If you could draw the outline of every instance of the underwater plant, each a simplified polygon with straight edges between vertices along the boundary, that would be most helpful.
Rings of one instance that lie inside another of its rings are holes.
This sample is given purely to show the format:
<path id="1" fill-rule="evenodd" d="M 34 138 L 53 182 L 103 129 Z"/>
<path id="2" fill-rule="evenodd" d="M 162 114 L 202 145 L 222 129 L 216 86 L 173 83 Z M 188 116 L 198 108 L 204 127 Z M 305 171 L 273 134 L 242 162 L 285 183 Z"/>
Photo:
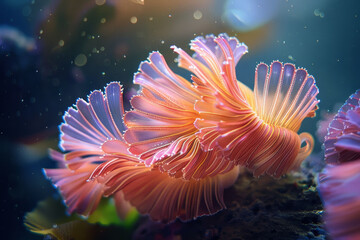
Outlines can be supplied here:
<path id="1" fill-rule="evenodd" d="M 328 133 L 325 137 L 324 148 L 325 146 L 325 158 L 327 165 L 324 170 L 319 176 L 319 190 L 324 203 L 325 210 L 325 214 L 324 218 L 326 227 L 334 239 L 359 239 L 360 237 L 360 139 L 360 90 L 357 90 L 345 103 L 340 109 L 330 124 L 328 129 Z"/>
<path id="2" fill-rule="evenodd" d="M 291 64 L 283 64 L 276 61 L 272 63 L 268 73 L 268 66 L 262 63 L 258 65 L 255 76 L 255 91 L 251 90 L 236 78 L 235 67 L 240 59 L 247 51 L 247 47 L 236 39 L 221 33 L 218 37 L 212 35 L 197 38 L 191 42 L 191 47 L 196 53 L 192 58 L 179 48 L 172 47 L 180 56 L 178 65 L 194 73 L 190 81 L 176 74 L 169 68 L 161 54 L 157 52 L 151 53 L 148 60 L 143 62 L 134 78 L 134 82 L 142 87 L 138 95 L 131 99 L 132 110 L 125 114 L 123 106 L 122 86 L 114 81 L 105 88 L 105 93 L 96 90 L 89 95 L 88 100 L 78 99 L 76 106 L 69 108 L 64 117 L 64 123 L 60 126 L 61 136 L 60 148 L 64 153 L 52 151 L 52 157 L 59 162 L 62 167 L 57 169 L 45 169 L 45 174 L 59 189 L 70 212 L 75 212 L 87 216 L 96 209 L 102 197 L 114 196 L 117 208 L 125 205 L 135 207 L 141 214 L 149 214 L 152 219 L 167 222 L 177 219 L 190 220 L 202 215 L 212 214 L 226 207 L 223 200 L 223 190 L 234 183 L 238 176 L 240 166 L 246 167 L 257 176 L 264 174 L 279 177 L 296 168 L 312 152 L 313 142 L 311 135 L 307 133 L 296 134 L 304 118 L 314 116 L 318 101 L 316 97 L 318 91 L 313 77 L 308 75 L 304 69 L 297 69 Z"/>
<path id="3" fill-rule="evenodd" d="M 30 231 L 37 234 L 45 235 L 44 239 L 54 239 L 63 240 L 72 239 L 81 240 L 104 239 L 109 239 L 109 234 L 121 235 L 124 239 L 128 239 L 130 234 L 138 219 L 138 212 L 134 209 L 131 210 L 127 216 L 120 216 L 123 218 L 119 218 L 118 212 L 112 202 L 112 199 L 104 198 L 89 218 L 83 219 L 79 216 L 75 214 L 70 215 L 66 214 L 65 208 L 60 198 L 49 197 L 49 198 L 39 202 L 34 210 L 27 213 L 24 217 L 24 226 Z"/>

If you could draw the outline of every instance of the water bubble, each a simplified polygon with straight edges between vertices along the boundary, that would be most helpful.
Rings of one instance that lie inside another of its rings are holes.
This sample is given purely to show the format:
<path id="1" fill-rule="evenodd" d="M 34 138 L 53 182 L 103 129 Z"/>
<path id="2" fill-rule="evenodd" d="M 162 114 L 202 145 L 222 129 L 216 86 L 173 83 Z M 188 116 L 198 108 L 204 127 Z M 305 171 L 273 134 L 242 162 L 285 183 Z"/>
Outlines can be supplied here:
<path id="1" fill-rule="evenodd" d="M 64 45 L 64 40 L 59 40 L 58 45 L 61 47 L 65 46 Z"/>
<path id="2" fill-rule="evenodd" d="M 319 9 L 315 9 L 314 11 L 314 15 L 317 16 L 321 17 L 319 18 L 324 18 L 325 15 L 324 12 L 320 11 Z"/>
<path id="3" fill-rule="evenodd" d="M 101 18 L 100 23 L 104 24 L 105 22 L 106 24 L 106 18 Z"/>
<path id="4" fill-rule="evenodd" d="M 141 5 L 144 5 L 144 0 L 132 0 L 133 3 Z"/>
<path id="5" fill-rule="evenodd" d="M 86 65 L 87 61 L 87 59 L 86 55 L 81 53 L 82 54 L 77 55 L 77 56 L 74 61 L 76 66 L 81 67 L 85 65 Z"/>
<path id="6" fill-rule="evenodd" d="M 244 31 L 249 31 L 257 28 L 267 23 L 273 19 L 276 15 L 280 6 L 280 0 L 265 1 L 263 0 L 244 0 L 240 1 L 230 0 L 228 1 L 224 1 L 222 21 L 225 21 L 237 30 Z M 292 11 L 292 5 L 291 8 L 287 9 L 288 12 Z"/>
<path id="7" fill-rule="evenodd" d="M 203 15 L 201 11 L 197 10 L 196 10 L 193 15 L 194 19 L 199 20 L 201 19 Z"/>
<path id="8" fill-rule="evenodd" d="M 29 6 L 25 6 L 22 10 L 22 12 L 23 16 L 27 17 L 30 16 L 32 10 L 31 9 Z"/>
<path id="9" fill-rule="evenodd" d="M 133 24 L 136 24 L 138 20 L 136 16 L 134 16 L 130 18 L 130 22 Z"/>
<path id="10" fill-rule="evenodd" d="M 100 6 L 106 3 L 106 0 L 95 0 L 95 3 Z"/>

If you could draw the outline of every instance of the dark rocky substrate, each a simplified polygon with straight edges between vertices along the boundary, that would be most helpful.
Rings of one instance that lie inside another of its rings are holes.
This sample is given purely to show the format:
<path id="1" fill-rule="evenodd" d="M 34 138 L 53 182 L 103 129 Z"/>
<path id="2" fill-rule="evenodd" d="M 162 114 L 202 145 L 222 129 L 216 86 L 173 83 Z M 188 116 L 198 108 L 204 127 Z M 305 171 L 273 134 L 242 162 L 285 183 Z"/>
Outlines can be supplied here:
<path id="1" fill-rule="evenodd" d="M 326 232 L 322 225 L 322 217 L 323 207 L 316 189 L 316 181 L 313 173 L 309 172 L 303 173 L 296 173 L 289 175 L 277 180 L 266 176 L 255 178 L 248 172 L 243 172 L 239 177 L 236 183 L 230 188 L 225 190 L 225 202 L 228 208 L 211 216 L 204 216 L 192 221 L 184 223 L 177 221 L 167 225 L 159 223 L 154 223 L 145 217 L 140 220 L 140 224 L 133 235 L 134 239 L 208 239 L 237 239 L 241 240 L 256 239 L 271 239 L 275 240 L 288 239 L 297 239 L 301 240 L 310 239 L 326 239 Z"/>

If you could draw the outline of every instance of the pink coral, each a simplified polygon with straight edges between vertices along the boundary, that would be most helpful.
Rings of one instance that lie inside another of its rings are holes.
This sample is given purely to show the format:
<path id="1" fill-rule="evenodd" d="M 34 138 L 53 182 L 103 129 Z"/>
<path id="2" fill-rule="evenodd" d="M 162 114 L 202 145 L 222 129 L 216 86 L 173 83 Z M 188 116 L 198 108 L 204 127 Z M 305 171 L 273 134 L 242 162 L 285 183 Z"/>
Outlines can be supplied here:
<path id="1" fill-rule="evenodd" d="M 125 199 L 141 213 L 148 214 L 155 220 L 169 221 L 179 217 L 185 220 L 206 214 L 212 214 L 225 207 L 223 200 L 223 189 L 231 185 L 237 177 L 238 168 L 234 167 L 225 174 L 218 174 L 212 177 L 205 177 L 199 181 L 193 179 L 186 181 L 182 178 L 174 178 L 165 173 L 161 172 L 157 166 L 146 167 L 137 157 L 128 152 L 128 144 L 124 141 L 123 132 L 126 128 L 122 120 L 123 113 L 122 92 L 120 84 L 112 83 L 106 87 L 105 94 L 97 90 L 90 94 L 88 103 L 81 99 L 77 101 L 76 108 L 69 108 L 64 117 L 65 122 L 60 127 L 62 133 L 60 145 L 63 151 L 69 151 L 64 154 L 52 151 L 52 157 L 68 167 L 57 169 L 46 169 L 45 174 L 60 191 L 70 212 L 75 212 L 87 216 L 95 210 L 102 196 L 111 196 L 122 191 Z M 118 207 L 127 203 L 117 203 Z"/>
<path id="2" fill-rule="evenodd" d="M 329 126 L 327 135 L 324 142 L 325 150 L 325 158 L 328 164 L 323 172 L 319 175 L 319 189 L 324 202 L 325 210 L 325 223 L 331 235 L 335 239 L 360 239 L 360 143 L 360 89 L 352 95 L 340 109 Z"/>
<path id="3" fill-rule="evenodd" d="M 133 80 L 141 86 L 141 92 L 131 99 L 132 110 L 124 114 L 121 86 L 117 83 L 112 83 L 107 86 L 104 94 L 100 91 L 95 91 L 90 94 L 88 103 L 80 98 L 74 108 L 69 108 L 64 117 L 64 123 L 60 126 L 61 134 L 60 146 L 65 154 L 53 152 L 52 157 L 66 167 L 58 169 L 46 169 L 45 173 L 60 190 L 70 211 L 86 215 L 92 214 L 102 196 L 124 195 L 119 201 L 128 201 L 142 213 L 149 214 L 154 220 L 169 221 L 179 217 L 185 221 L 206 214 L 212 214 L 224 208 L 223 195 L 224 188 L 231 186 L 237 178 L 240 166 L 246 166 L 256 175 L 267 174 L 278 177 L 296 168 L 310 153 L 313 147 L 312 137 L 308 133 L 296 134 L 303 119 L 314 116 L 318 101 L 316 97 L 318 92 L 314 78 L 302 69 L 297 69 L 292 65 L 275 62 L 271 65 L 269 74 L 267 65 L 261 63 L 256 71 L 254 92 L 236 79 L 235 65 L 247 51 L 247 47 L 236 39 L 222 34 L 217 37 L 211 36 L 196 38 L 190 45 L 196 53 L 192 58 L 182 50 L 174 46 L 174 51 L 180 54 L 179 65 L 195 73 L 191 82 L 176 74 L 169 68 L 161 54 L 157 52 L 151 53 L 148 60 L 143 62 Z"/>

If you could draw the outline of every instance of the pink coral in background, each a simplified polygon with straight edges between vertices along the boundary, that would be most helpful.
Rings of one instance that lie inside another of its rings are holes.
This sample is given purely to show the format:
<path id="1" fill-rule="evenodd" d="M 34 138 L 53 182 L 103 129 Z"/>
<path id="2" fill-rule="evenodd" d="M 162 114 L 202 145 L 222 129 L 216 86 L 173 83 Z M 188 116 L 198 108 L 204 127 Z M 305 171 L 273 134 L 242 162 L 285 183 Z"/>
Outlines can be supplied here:
<path id="1" fill-rule="evenodd" d="M 360 91 L 359 89 L 356 93 L 354 93 L 340 109 L 329 126 L 327 135 L 325 138 L 324 147 L 325 145 L 325 158 L 328 163 L 333 163 L 335 164 L 348 161 L 356 160 L 360 158 L 360 109 L 359 105 Z"/>
<path id="2" fill-rule="evenodd" d="M 327 135 L 324 142 L 325 150 L 325 158 L 328 164 L 323 172 L 319 175 L 319 190 L 324 202 L 325 210 L 325 224 L 333 239 L 360 239 L 360 143 L 360 90 L 357 90 L 346 102 L 340 109 L 329 126 Z"/>

